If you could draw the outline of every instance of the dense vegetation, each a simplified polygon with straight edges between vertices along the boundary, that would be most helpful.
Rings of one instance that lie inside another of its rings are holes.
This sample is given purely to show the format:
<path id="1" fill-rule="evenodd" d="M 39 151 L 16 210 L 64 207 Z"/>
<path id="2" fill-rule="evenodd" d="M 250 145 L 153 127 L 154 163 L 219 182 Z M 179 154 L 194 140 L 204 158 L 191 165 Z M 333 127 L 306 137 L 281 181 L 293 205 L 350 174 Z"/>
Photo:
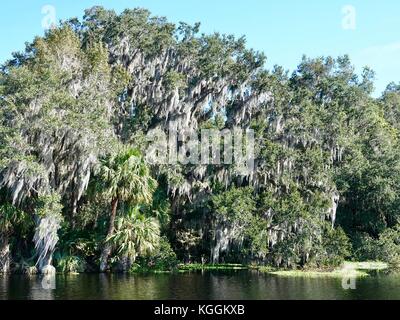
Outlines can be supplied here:
<path id="1" fill-rule="evenodd" d="M 83 20 L 71 19 L 36 39 L 1 68 L 0 79 L 0 271 L 24 272 L 52 264 L 64 272 L 119 270 L 173 269 L 179 263 L 250 263 L 286 268 L 337 266 L 345 259 L 381 259 L 397 265 L 400 260 L 400 130 L 400 85 L 391 84 L 379 99 L 372 97 L 374 72 L 366 68 L 361 75 L 356 75 L 348 57 L 303 59 L 292 75 L 278 66 L 266 71 L 264 54 L 246 48 L 245 39 L 219 34 L 199 35 L 199 25 L 192 26 L 182 23 L 177 26 L 142 9 L 126 10 L 120 15 L 97 6 L 86 11 Z M 180 131 L 196 132 L 202 128 L 229 129 L 239 128 L 256 130 L 256 165 L 254 171 L 245 175 L 233 165 L 156 165 L 145 162 L 146 134 L 153 129 L 166 130 L 171 123 Z"/>

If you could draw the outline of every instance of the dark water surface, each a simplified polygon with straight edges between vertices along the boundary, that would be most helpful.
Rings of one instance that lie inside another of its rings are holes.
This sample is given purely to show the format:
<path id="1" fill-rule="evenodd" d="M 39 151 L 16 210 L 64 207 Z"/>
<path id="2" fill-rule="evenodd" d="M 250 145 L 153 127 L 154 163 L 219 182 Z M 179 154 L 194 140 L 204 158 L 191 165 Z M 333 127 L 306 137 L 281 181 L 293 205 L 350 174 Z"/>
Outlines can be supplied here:
<path id="1" fill-rule="evenodd" d="M 379 274 L 366 278 L 356 280 L 356 290 L 344 290 L 342 284 L 342 279 L 322 278 L 309 278 L 303 277 L 289 278 L 263 274 L 255 271 L 237 271 L 233 272 L 205 272 L 178 274 L 144 275 L 113 275 L 95 274 L 73 275 L 58 275 L 56 279 L 56 288 L 52 290 L 43 289 L 41 277 L 30 277 L 19 275 L 15 275 L 7 277 L 0 277 L 0 300 L 10 299 L 57 300 L 77 299 L 82 300 L 101 300 L 105 299 L 118 300 L 196 300 L 200 299 L 211 300 L 294 300 L 315 299 L 332 300 L 375 299 L 400 300 L 400 274 L 389 275 Z"/>

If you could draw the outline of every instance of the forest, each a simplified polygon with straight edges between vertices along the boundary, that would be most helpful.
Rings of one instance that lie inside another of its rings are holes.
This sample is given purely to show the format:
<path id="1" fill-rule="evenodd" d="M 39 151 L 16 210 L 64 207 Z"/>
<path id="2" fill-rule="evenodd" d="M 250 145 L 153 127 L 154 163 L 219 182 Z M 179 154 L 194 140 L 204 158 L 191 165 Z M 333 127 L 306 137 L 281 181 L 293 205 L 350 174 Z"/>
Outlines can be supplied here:
<path id="1" fill-rule="evenodd" d="M 280 269 L 329 269 L 340 265 L 345 261 L 384 261 L 395 267 L 400 265 L 400 85 L 392 82 L 379 97 L 373 97 L 375 72 L 367 67 L 358 75 L 348 56 L 332 57 L 302 58 L 296 70 L 289 72 L 278 66 L 268 70 L 264 53 L 247 48 L 246 39 L 222 34 L 201 34 L 199 24 L 171 23 L 165 18 L 152 16 L 146 9 L 128 9 L 119 14 L 101 7 L 94 7 L 85 11 L 83 19 L 74 18 L 63 22 L 27 44 L 24 52 L 15 53 L 0 69 L 0 272 L 30 273 L 43 272 L 49 265 L 64 273 L 103 272 L 173 271 L 181 264 L 238 264 L 270 267 Z M 253 171 L 245 174 L 233 164 L 153 164 L 146 161 L 147 133 L 153 129 L 165 130 L 172 123 L 178 131 L 197 132 L 202 129 L 252 129 L 255 133 L 255 165 Z"/>

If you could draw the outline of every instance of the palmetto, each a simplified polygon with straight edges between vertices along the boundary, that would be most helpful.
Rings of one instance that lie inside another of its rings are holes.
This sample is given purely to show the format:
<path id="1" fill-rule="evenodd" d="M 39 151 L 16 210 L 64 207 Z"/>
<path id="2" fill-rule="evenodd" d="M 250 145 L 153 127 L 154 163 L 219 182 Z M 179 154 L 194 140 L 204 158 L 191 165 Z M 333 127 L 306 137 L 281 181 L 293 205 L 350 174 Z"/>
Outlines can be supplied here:
<path id="1" fill-rule="evenodd" d="M 118 207 L 121 202 L 130 205 L 147 204 L 151 202 L 153 193 L 157 184 L 155 180 L 151 177 L 149 169 L 139 151 L 128 147 L 124 147 L 118 152 L 102 161 L 98 177 L 100 181 L 99 185 L 106 196 L 110 199 L 111 205 L 111 213 L 109 223 L 109 228 L 106 239 L 110 239 L 114 235 L 115 225 L 115 220 L 117 213 Z M 106 241 L 104 247 L 100 260 L 100 271 L 104 272 L 108 266 L 107 262 L 112 250 L 110 242 Z"/>
<path id="2" fill-rule="evenodd" d="M 130 261 L 134 261 L 137 257 L 152 253 L 156 248 L 160 240 L 160 227 L 158 222 L 155 218 L 149 217 L 140 212 L 140 207 L 138 206 L 128 208 L 125 214 L 117 219 L 115 234 L 108 238 L 107 241 L 116 246 L 118 255 L 123 257 L 127 257 Z"/>
<path id="3" fill-rule="evenodd" d="M 30 225 L 27 222 L 27 215 L 22 211 L 17 209 L 13 206 L 9 204 L 5 204 L 0 207 L 0 273 L 5 273 L 9 272 L 11 259 L 10 254 L 10 245 L 9 241 L 12 234 L 16 225 L 25 221 L 25 225 Z"/>

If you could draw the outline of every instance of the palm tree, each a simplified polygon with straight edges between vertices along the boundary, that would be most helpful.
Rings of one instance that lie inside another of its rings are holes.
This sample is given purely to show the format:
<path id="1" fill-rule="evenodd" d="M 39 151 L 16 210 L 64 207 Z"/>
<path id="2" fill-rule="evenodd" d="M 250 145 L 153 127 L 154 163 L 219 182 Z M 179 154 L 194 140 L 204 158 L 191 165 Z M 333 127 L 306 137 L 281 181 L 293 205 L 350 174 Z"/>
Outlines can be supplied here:
<path id="1" fill-rule="evenodd" d="M 113 237 L 115 227 L 115 220 L 119 204 L 123 202 L 130 205 L 147 204 L 151 202 L 153 193 L 157 185 L 156 181 L 151 177 L 149 169 L 139 151 L 131 148 L 123 148 L 121 151 L 113 155 L 102 161 L 99 175 L 101 187 L 106 196 L 110 199 L 111 207 L 111 212 L 109 222 L 109 227 L 106 239 Z M 100 271 L 105 272 L 108 266 L 108 259 L 111 253 L 112 246 L 110 242 L 106 240 L 100 259 Z"/>
<path id="2" fill-rule="evenodd" d="M 15 225 L 21 222 L 26 218 L 26 214 L 13 206 L 9 204 L 5 204 L 0 207 L 0 273 L 8 273 L 10 270 L 11 255 L 10 250 L 10 238 L 14 230 Z"/>
<path id="3" fill-rule="evenodd" d="M 160 242 L 160 225 L 156 218 L 146 216 L 146 215 L 140 212 L 140 206 L 133 207 L 129 207 L 125 215 L 122 216 L 117 220 L 115 234 L 106 240 L 116 246 L 118 255 L 123 258 L 125 272 L 129 268 L 130 264 L 135 261 L 137 257 L 152 253 L 157 247 Z"/>

